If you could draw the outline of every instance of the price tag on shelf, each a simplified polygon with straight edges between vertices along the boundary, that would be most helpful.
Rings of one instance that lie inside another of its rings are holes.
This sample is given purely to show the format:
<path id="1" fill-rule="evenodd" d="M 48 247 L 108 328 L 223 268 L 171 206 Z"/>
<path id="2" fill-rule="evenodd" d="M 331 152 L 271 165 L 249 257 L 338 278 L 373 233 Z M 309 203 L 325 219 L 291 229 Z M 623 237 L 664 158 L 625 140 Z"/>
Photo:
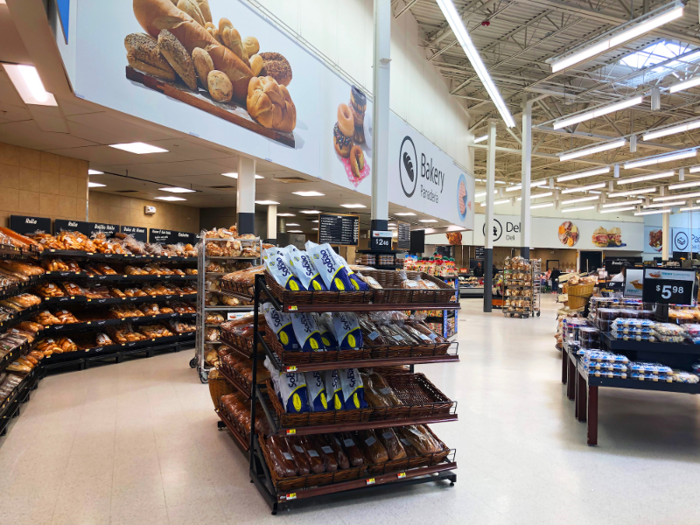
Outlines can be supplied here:
<path id="1" fill-rule="evenodd" d="M 297 371 L 297 367 L 295 366 L 289 366 L 287 367 L 286 368 L 286 372 L 295 372 Z"/>
<path id="2" fill-rule="evenodd" d="M 291 311 L 297 311 L 298 309 L 298 307 L 296 306 L 289 306 L 288 310 Z"/>
<path id="3" fill-rule="evenodd" d="M 643 291 L 642 298 L 644 302 L 668 304 L 673 304 L 690 305 L 694 296 L 695 284 L 695 270 L 691 269 L 679 269 L 645 268 L 644 270 Z"/>
<path id="4" fill-rule="evenodd" d="M 397 474 L 397 478 L 399 479 L 403 479 L 406 478 L 406 474 L 405 472 L 401 472 Z"/>
<path id="5" fill-rule="evenodd" d="M 296 429 L 289 429 L 285 431 L 287 435 L 292 435 L 296 434 Z"/>
<path id="6" fill-rule="evenodd" d="M 294 500 L 297 498 L 297 494 L 295 493 L 290 493 L 286 495 L 286 499 L 287 501 Z"/>
<path id="7" fill-rule="evenodd" d="M 366 485 L 372 485 L 376 483 L 376 479 L 374 478 L 370 478 L 366 480 Z"/>

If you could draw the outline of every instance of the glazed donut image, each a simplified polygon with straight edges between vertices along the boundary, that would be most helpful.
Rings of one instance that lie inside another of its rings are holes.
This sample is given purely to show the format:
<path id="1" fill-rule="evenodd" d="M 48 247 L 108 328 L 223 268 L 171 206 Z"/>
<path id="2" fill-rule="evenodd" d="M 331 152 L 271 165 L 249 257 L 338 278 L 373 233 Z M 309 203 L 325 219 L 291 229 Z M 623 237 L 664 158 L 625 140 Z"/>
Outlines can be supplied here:
<path id="1" fill-rule="evenodd" d="M 349 107 L 345 104 L 340 104 L 338 108 L 338 125 L 341 132 L 348 137 L 352 137 L 355 131 L 353 115 Z"/>
<path id="2" fill-rule="evenodd" d="M 350 155 L 351 147 L 353 146 L 352 137 L 344 135 L 340 130 L 338 122 L 334 127 L 333 133 L 334 137 L 334 146 L 337 154 L 344 158 L 348 158 Z"/>
<path id="3" fill-rule="evenodd" d="M 357 178 L 361 178 L 361 173 L 365 166 L 365 160 L 364 155 L 362 149 L 356 145 L 351 148 L 349 160 L 351 169 L 353 173 Z"/>

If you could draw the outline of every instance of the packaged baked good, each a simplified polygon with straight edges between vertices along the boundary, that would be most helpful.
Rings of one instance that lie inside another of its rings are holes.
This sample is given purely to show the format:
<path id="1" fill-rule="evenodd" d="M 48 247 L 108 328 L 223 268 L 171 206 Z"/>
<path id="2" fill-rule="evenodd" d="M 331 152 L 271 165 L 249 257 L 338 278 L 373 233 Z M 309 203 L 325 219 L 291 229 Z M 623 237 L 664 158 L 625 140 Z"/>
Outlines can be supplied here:
<path id="1" fill-rule="evenodd" d="M 81 286 L 74 282 L 67 281 L 62 283 L 62 285 L 67 295 L 72 297 L 75 296 L 83 296 L 84 292 Z"/>
<path id="2" fill-rule="evenodd" d="M 367 461 L 354 436 L 348 432 L 344 432 L 336 435 L 342 444 L 344 451 L 348 458 L 351 467 L 361 467 L 365 465 Z"/>
<path id="3" fill-rule="evenodd" d="M 267 438 L 267 446 L 272 462 L 272 466 L 276 474 L 279 478 L 298 476 L 299 471 L 294 461 L 294 458 L 289 450 L 289 447 L 284 438 L 274 435 Z"/>
<path id="4" fill-rule="evenodd" d="M 308 456 L 297 438 L 290 436 L 284 438 L 287 444 L 288 449 L 299 472 L 299 476 L 307 476 L 311 474 L 311 468 Z"/>
<path id="5" fill-rule="evenodd" d="M 301 351 L 306 352 L 313 352 L 325 349 L 324 348 L 320 333 L 316 324 L 314 317 L 306 313 L 295 313 L 290 314 L 292 322 L 292 326 L 296 340 L 297 340 Z"/>
<path id="6" fill-rule="evenodd" d="M 343 410 L 345 407 L 345 400 L 339 371 L 337 368 L 332 370 L 326 370 L 323 375 L 327 398 L 327 403 L 330 408 L 334 410 Z"/>
<path id="7" fill-rule="evenodd" d="M 265 267 L 270 274 L 280 286 L 287 290 L 296 291 L 305 290 L 300 280 L 295 276 L 285 259 L 285 252 L 277 248 L 273 248 L 263 252 L 263 262 Z"/>
<path id="8" fill-rule="evenodd" d="M 35 322 L 44 326 L 48 326 L 62 324 L 61 320 L 60 320 L 50 312 L 47 309 L 36 314 L 32 319 Z"/>
<path id="9" fill-rule="evenodd" d="M 278 253 L 282 252 L 287 263 L 292 272 L 300 281 L 304 290 L 326 291 L 327 288 L 316 267 L 311 256 L 306 252 L 300 250 L 292 245 L 290 245 L 282 250 L 278 249 Z"/>
<path id="10" fill-rule="evenodd" d="M 364 398 L 364 388 L 361 376 L 357 368 L 348 368 L 346 369 L 339 369 L 338 372 L 345 402 L 344 406 L 346 410 L 363 409 L 368 407 L 367 403 Z"/>
<path id="11" fill-rule="evenodd" d="M 419 455 L 432 455 L 442 451 L 443 449 L 442 444 L 434 438 L 430 432 L 422 425 L 410 425 L 408 426 L 399 427 L 396 429 L 397 435 L 407 440 Z"/>
<path id="12" fill-rule="evenodd" d="M 323 464 L 325 472 L 334 472 L 338 470 L 338 458 L 333 448 L 324 435 L 312 435 L 307 438 L 312 445 L 314 450 L 319 454 Z"/>
<path id="13" fill-rule="evenodd" d="M 333 325 L 337 347 L 341 350 L 361 349 L 363 345 L 362 331 L 359 325 L 358 319 L 356 314 L 351 312 L 336 312 L 332 313 Z"/>
<path id="14" fill-rule="evenodd" d="M 322 458 L 319 450 L 317 450 L 313 442 L 306 436 L 300 436 L 291 438 L 294 443 L 294 447 L 298 446 L 302 447 L 308 461 L 312 473 L 319 474 L 323 473 L 325 470 L 324 462 Z"/>
<path id="15" fill-rule="evenodd" d="M 282 312 L 277 311 L 271 303 L 266 303 L 262 306 L 265 319 L 268 325 L 276 335 L 279 341 L 282 345 L 285 351 L 300 351 L 300 346 L 296 338 L 294 329 L 292 325 L 292 320 L 290 315 Z"/>
<path id="16" fill-rule="evenodd" d="M 339 469 L 346 469 L 350 468 L 350 461 L 348 456 L 343 447 L 341 440 L 341 436 L 338 434 L 330 434 L 326 435 L 317 435 L 321 439 L 325 439 L 326 445 L 331 448 L 337 460 Z"/>
<path id="17" fill-rule="evenodd" d="M 360 272 L 356 272 L 357 277 L 367 284 L 369 288 L 374 289 L 383 289 L 380 283 L 373 277 L 369 275 L 366 275 Z"/>
<path id="18" fill-rule="evenodd" d="M 387 451 L 373 429 L 368 430 L 362 430 L 358 432 L 358 443 L 366 459 L 373 464 L 386 463 L 390 459 Z"/>
<path id="19" fill-rule="evenodd" d="M 306 246 L 306 250 L 312 259 L 322 279 L 328 290 L 333 291 L 352 291 L 356 289 L 351 282 L 349 275 L 349 269 L 339 259 L 330 245 L 327 243 L 320 245 L 307 240 Z"/>

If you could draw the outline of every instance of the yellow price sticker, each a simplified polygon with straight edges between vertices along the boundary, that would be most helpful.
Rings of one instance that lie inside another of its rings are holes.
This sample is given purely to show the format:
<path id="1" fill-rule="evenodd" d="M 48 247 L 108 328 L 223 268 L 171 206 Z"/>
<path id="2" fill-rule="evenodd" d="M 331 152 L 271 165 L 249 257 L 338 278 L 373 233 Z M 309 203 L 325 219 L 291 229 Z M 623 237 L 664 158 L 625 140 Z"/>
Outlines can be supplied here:
<path id="1" fill-rule="evenodd" d="M 286 432 L 287 435 L 291 435 L 296 434 L 296 429 L 288 429 Z"/>
<path id="2" fill-rule="evenodd" d="M 296 372 L 297 370 L 297 366 L 288 366 L 287 368 L 287 372 Z"/>
<path id="3" fill-rule="evenodd" d="M 295 493 L 291 493 L 286 495 L 286 499 L 289 501 L 290 500 L 295 500 L 297 496 L 297 494 Z"/>
<path id="4" fill-rule="evenodd" d="M 370 478 L 366 480 L 366 484 L 368 485 L 372 485 L 375 484 L 376 480 L 375 478 Z"/>
<path id="5" fill-rule="evenodd" d="M 397 478 L 400 479 L 406 478 L 406 474 L 405 472 L 401 472 L 397 474 Z"/>
<path id="6" fill-rule="evenodd" d="M 289 311 L 296 311 L 298 310 L 298 306 L 289 306 Z"/>

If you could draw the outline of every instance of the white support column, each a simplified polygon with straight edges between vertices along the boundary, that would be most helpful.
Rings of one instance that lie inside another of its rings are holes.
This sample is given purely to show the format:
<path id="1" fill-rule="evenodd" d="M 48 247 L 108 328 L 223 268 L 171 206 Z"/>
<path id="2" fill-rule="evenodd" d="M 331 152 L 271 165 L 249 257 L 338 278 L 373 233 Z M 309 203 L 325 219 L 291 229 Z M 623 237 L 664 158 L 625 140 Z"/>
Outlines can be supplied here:
<path id="1" fill-rule="evenodd" d="M 670 237 L 670 214 L 662 214 L 662 261 L 666 263 L 669 259 L 671 238 Z"/>
<path id="2" fill-rule="evenodd" d="M 496 132 L 497 120 L 491 119 L 489 122 L 489 132 L 487 156 L 486 191 L 485 236 L 485 251 L 484 284 L 484 312 L 492 312 L 492 290 L 493 276 L 492 272 L 493 262 L 493 244 L 494 210 L 495 174 L 496 150 Z"/>
<path id="3" fill-rule="evenodd" d="M 390 68 L 391 26 L 392 14 L 390 0 L 374 0 L 374 51 L 373 110 L 372 175 L 371 230 L 387 231 L 388 226 L 388 189 L 389 143 L 390 87 Z"/>
<path id="4" fill-rule="evenodd" d="M 236 210 L 238 217 L 238 232 L 241 234 L 255 234 L 255 225 L 254 217 L 255 215 L 255 200 L 256 196 L 255 183 L 256 159 L 239 156 L 238 165 L 237 194 L 237 205 Z"/>
<path id="5" fill-rule="evenodd" d="M 531 198 L 531 163 L 532 141 L 532 102 L 527 100 L 524 104 L 522 120 L 522 154 L 521 183 L 522 187 L 521 194 L 521 255 L 525 258 L 529 259 L 529 255 L 531 243 L 531 216 L 530 212 Z"/>
<path id="6" fill-rule="evenodd" d="M 267 238 L 268 242 L 273 242 L 277 240 L 277 205 L 269 205 L 267 215 Z"/>

